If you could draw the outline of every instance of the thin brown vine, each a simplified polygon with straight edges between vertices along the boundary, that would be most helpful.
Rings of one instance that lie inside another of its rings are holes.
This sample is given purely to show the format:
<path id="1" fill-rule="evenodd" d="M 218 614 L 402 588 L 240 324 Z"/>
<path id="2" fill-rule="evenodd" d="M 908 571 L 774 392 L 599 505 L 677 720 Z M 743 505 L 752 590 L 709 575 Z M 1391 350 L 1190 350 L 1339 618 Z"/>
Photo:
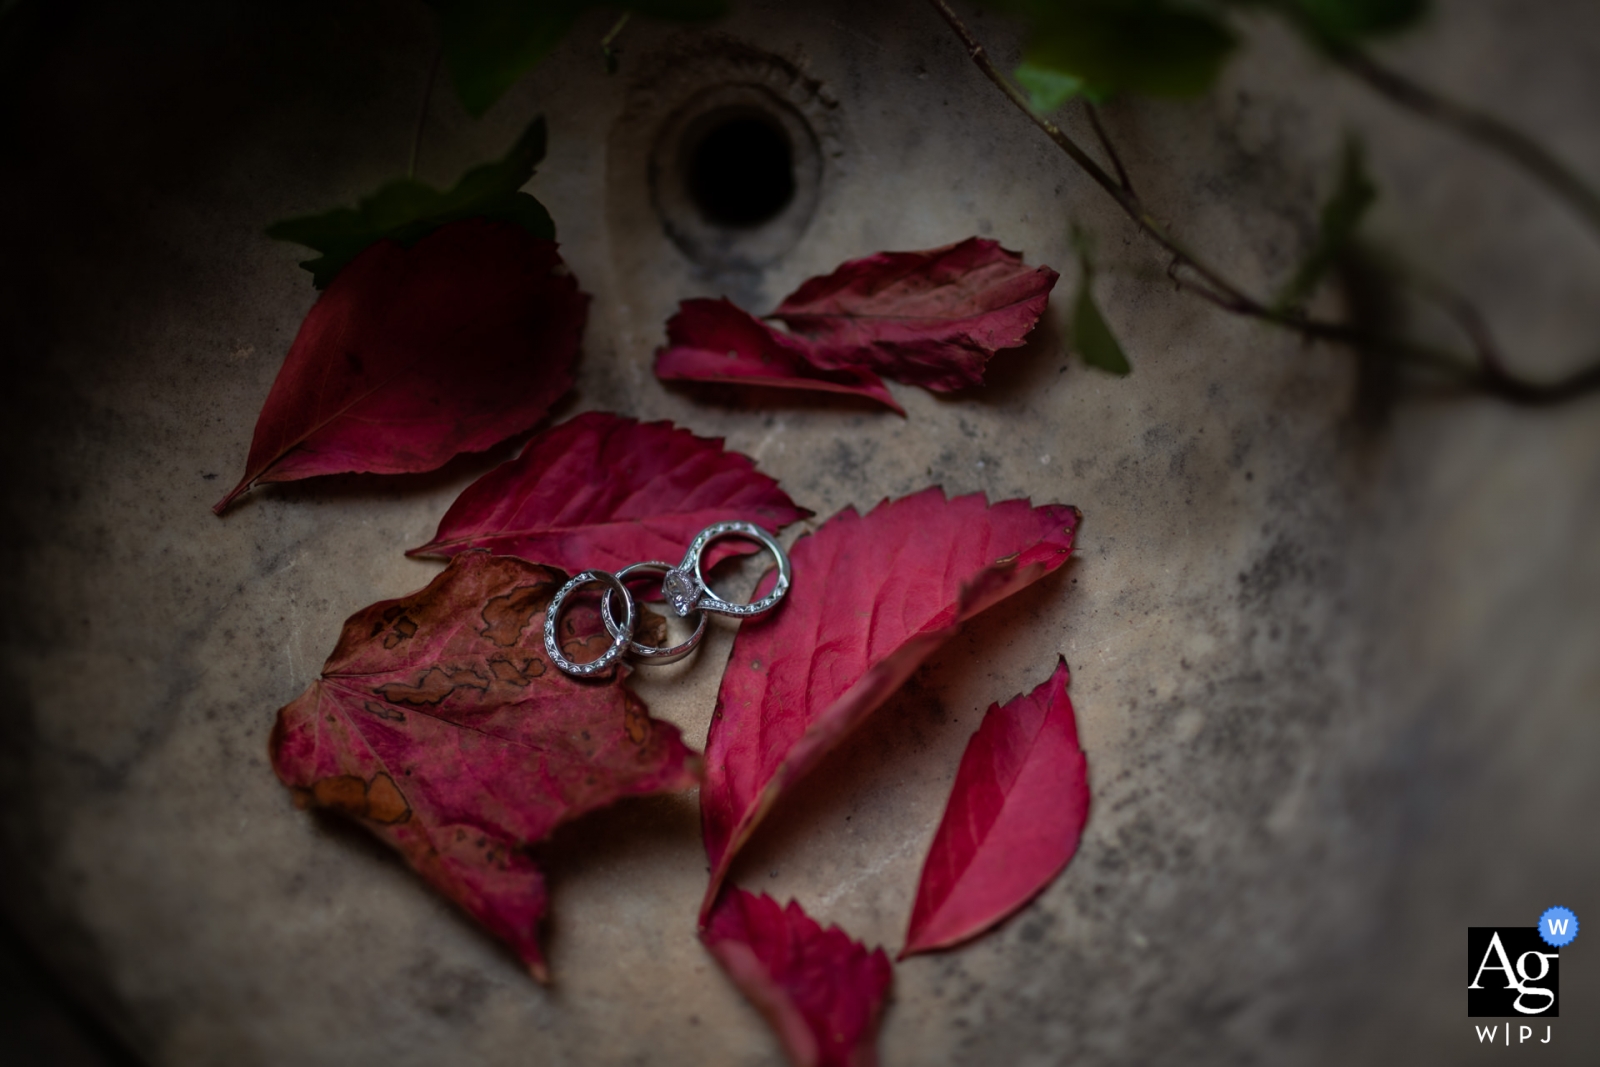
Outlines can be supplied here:
<path id="1" fill-rule="evenodd" d="M 1544 184 L 1576 210 L 1595 231 L 1600 234 L 1600 195 L 1549 151 L 1516 128 L 1491 115 L 1464 106 L 1410 80 L 1354 48 L 1331 49 L 1331 58 L 1385 97 L 1419 115 L 1439 123 L 1503 155 Z"/>
<path id="2" fill-rule="evenodd" d="M 435 48 L 425 81 L 424 90 L 419 107 L 408 158 L 407 178 L 415 178 L 420 148 L 433 90 L 443 53 L 442 45 Z"/>
<path id="3" fill-rule="evenodd" d="M 1290 309 L 1279 309 L 1253 296 L 1182 244 L 1158 221 L 1138 194 L 1094 106 L 1086 102 L 1090 123 L 1116 174 L 1115 178 L 1063 129 L 1033 109 L 1022 91 L 997 68 L 980 42 L 946 0 L 927 0 L 957 35 L 978 68 L 1095 183 L 1107 193 L 1142 232 L 1170 255 L 1167 272 L 1177 286 L 1230 313 L 1275 325 L 1313 341 L 1326 341 L 1377 353 L 1447 376 L 1461 386 L 1516 405 L 1543 406 L 1565 402 L 1600 391 L 1600 359 L 1560 380 L 1535 382 L 1511 373 L 1481 315 L 1463 300 L 1454 302 L 1453 315 L 1462 326 L 1472 347 L 1471 355 L 1437 348 L 1396 335 L 1375 333 L 1350 323 L 1309 317 Z M 1516 134 L 1535 154 L 1518 160 L 1528 167 L 1535 156 L 1547 159 L 1561 174 L 1565 169 L 1530 141 Z M 1428 96 L 1435 105 L 1447 102 Z"/>

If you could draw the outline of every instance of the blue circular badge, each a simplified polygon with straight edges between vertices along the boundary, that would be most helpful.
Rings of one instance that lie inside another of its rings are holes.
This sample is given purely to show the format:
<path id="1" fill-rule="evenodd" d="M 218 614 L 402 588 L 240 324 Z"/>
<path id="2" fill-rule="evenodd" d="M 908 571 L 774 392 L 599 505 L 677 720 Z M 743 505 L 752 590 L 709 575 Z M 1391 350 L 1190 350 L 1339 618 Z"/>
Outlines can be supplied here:
<path id="1" fill-rule="evenodd" d="M 1547 909 L 1540 917 L 1538 923 L 1538 933 L 1545 942 L 1552 947 L 1560 948 L 1570 943 L 1577 936 L 1579 924 L 1575 915 L 1570 909 L 1558 906 Z"/>

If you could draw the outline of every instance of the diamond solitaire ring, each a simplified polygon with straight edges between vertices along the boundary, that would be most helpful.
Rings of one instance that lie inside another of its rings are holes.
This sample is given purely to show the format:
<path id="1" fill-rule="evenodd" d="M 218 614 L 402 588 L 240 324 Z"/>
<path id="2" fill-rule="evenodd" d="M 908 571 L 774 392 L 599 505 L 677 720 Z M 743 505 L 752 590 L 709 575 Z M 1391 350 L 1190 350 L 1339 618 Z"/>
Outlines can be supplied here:
<path id="1" fill-rule="evenodd" d="M 751 617 L 765 613 L 777 605 L 788 591 L 792 577 L 790 562 L 784 550 L 768 532 L 751 522 L 729 521 L 714 524 L 701 531 L 691 543 L 682 561 L 665 575 L 662 588 L 664 595 L 676 614 L 684 618 L 697 611 L 740 617 Z M 762 544 L 775 558 L 778 568 L 778 580 L 773 590 L 761 600 L 746 604 L 734 604 L 723 600 L 711 592 L 703 576 L 702 559 L 704 551 L 712 542 L 722 538 L 735 536 L 748 538 Z"/>

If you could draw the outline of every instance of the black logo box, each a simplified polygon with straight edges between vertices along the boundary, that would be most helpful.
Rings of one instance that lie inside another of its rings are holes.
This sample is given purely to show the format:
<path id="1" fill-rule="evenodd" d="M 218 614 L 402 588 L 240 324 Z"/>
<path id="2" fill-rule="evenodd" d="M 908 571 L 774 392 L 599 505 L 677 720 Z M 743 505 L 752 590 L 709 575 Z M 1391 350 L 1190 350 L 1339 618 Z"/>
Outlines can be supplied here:
<path id="1" fill-rule="evenodd" d="M 1536 927 L 1470 927 L 1468 931 L 1468 1017 L 1525 1018 L 1559 1018 L 1559 951 L 1544 942 Z M 1542 1010 L 1517 1010 L 1519 996 L 1524 1009 Z M 1498 950 L 1495 944 L 1496 934 L 1499 940 Z"/>

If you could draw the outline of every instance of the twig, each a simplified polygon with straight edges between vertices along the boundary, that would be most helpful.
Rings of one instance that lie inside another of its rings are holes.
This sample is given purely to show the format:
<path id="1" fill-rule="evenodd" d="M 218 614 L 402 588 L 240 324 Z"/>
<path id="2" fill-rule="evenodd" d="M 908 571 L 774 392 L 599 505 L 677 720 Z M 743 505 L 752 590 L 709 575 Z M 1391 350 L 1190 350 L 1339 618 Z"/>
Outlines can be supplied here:
<path id="1" fill-rule="evenodd" d="M 1190 292 L 1214 304 L 1223 310 L 1236 314 L 1250 314 L 1250 308 L 1240 302 L 1236 296 L 1213 289 L 1203 282 L 1187 279 L 1182 274 L 1183 269 L 1192 265 L 1180 257 L 1175 257 L 1168 261 L 1166 274 L 1174 283 L 1177 290 Z"/>
<path id="2" fill-rule="evenodd" d="M 1111 161 L 1116 172 L 1119 183 L 1123 188 L 1131 193 L 1133 190 L 1131 182 L 1118 153 L 1109 138 L 1101 122 L 1097 108 L 1091 101 L 1085 101 L 1084 106 L 1096 135 L 1103 149 Z"/>
<path id="3" fill-rule="evenodd" d="M 1464 296 L 1434 278 L 1414 275 L 1410 280 L 1411 287 L 1438 305 L 1456 324 L 1468 341 L 1477 356 L 1480 367 L 1503 371 L 1504 363 L 1495 340 L 1484 318 Z"/>
<path id="4" fill-rule="evenodd" d="M 1473 360 L 1399 337 L 1369 332 L 1351 324 L 1307 317 L 1295 311 L 1276 309 L 1247 293 L 1182 245 L 1158 222 L 1132 187 L 1119 158 L 1091 105 L 1090 120 L 1119 177 L 1114 179 L 1069 135 L 1031 107 L 1022 92 L 998 70 L 984 48 L 946 0 L 928 1 L 958 36 L 979 69 L 1092 180 L 1112 198 L 1137 227 L 1171 256 L 1166 273 L 1176 284 L 1228 312 L 1265 322 L 1296 332 L 1306 339 L 1350 345 L 1362 350 L 1387 351 L 1416 365 L 1450 374 L 1468 386 L 1513 403 L 1528 405 L 1554 404 L 1600 390 L 1600 361 L 1557 382 L 1535 384 L 1511 375 L 1496 358 Z"/>
<path id="5" fill-rule="evenodd" d="M 1434 299 L 1455 322 L 1469 341 L 1478 359 L 1474 381 L 1478 388 L 1514 403 L 1530 406 L 1542 406 L 1561 402 L 1600 388 L 1600 361 L 1552 386 L 1542 386 L 1526 382 L 1510 373 L 1490 328 L 1477 308 L 1459 294 L 1436 282 L 1428 281 L 1421 285 L 1422 292 Z"/>
<path id="6" fill-rule="evenodd" d="M 974 62 L 990 80 L 1094 181 L 1112 197 L 1145 233 L 1206 281 L 1211 287 L 1243 305 L 1255 304 L 1243 292 L 1177 242 L 1146 209 L 1141 200 L 1109 174 L 1074 140 L 1046 117 L 1035 112 L 1022 92 L 997 69 L 983 47 L 945 0 L 928 0 L 962 40 Z M 1256 304 L 1263 314 L 1268 310 L 1263 306 Z"/>
<path id="7" fill-rule="evenodd" d="M 615 74 L 618 67 L 617 57 L 621 50 L 612 48 L 613 41 L 618 37 L 629 21 L 632 11 L 624 11 L 619 17 L 607 34 L 600 40 L 600 48 L 608 74 Z"/>
<path id="8" fill-rule="evenodd" d="M 415 125 L 408 161 L 407 178 L 415 178 L 422 136 L 437 72 L 441 62 L 443 47 L 442 42 L 435 50 L 434 55 L 429 67 Z"/>
<path id="9" fill-rule="evenodd" d="M 1524 133 L 1497 118 L 1445 98 L 1373 60 L 1369 55 L 1352 48 L 1332 48 L 1329 53 L 1336 62 L 1397 104 L 1448 127 L 1506 157 L 1566 201 L 1596 232 L 1600 234 L 1600 194 L 1553 154 Z"/>

